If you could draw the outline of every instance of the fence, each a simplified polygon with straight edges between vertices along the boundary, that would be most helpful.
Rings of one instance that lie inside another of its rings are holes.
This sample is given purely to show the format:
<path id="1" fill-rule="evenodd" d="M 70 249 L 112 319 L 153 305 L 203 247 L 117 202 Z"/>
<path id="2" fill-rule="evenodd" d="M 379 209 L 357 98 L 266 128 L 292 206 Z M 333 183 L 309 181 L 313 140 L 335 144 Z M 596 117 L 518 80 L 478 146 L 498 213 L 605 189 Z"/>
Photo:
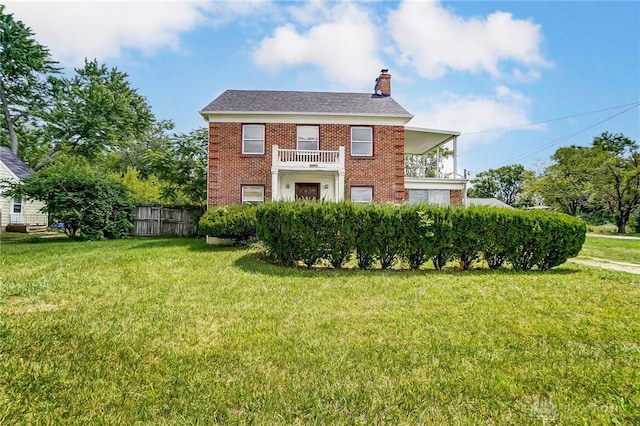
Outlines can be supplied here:
<path id="1" fill-rule="evenodd" d="M 186 237 L 195 235 L 197 232 L 197 222 L 199 215 L 198 210 L 181 207 L 169 207 L 157 204 L 146 204 L 137 206 L 134 216 L 134 223 L 133 236 L 167 236 Z"/>

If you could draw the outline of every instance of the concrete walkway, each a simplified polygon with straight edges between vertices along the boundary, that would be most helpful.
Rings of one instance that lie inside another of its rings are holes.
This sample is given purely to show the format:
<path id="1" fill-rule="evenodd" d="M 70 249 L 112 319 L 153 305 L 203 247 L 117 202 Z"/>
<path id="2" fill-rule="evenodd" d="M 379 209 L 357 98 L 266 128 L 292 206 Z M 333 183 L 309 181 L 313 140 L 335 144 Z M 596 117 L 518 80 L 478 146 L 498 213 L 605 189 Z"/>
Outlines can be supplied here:
<path id="1" fill-rule="evenodd" d="M 593 258 L 574 258 L 567 261 L 569 262 L 580 265 L 599 268 L 621 272 L 625 272 L 635 274 L 640 274 L 640 265 L 626 262 L 611 261 L 609 260 Z"/>
<path id="2" fill-rule="evenodd" d="M 586 235 L 589 237 L 607 238 L 614 239 L 623 239 L 636 240 L 640 240 L 640 237 L 632 236 L 621 235 L 611 234 L 603 234 L 587 233 Z"/>

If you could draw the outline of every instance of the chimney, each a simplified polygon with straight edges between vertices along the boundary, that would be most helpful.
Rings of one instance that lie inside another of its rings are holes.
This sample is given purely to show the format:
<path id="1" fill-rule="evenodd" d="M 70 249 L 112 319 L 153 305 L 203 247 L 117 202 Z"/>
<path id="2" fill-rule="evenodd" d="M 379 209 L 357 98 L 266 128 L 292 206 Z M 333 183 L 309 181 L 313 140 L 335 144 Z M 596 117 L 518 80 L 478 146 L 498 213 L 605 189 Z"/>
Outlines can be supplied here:
<path id="1" fill-rule="evenodd" d="M 382 96 L 391 96 L 391 86 L 390 84 L 391 76 L 388 72 L 388 69 L 382 69 L 380 76 L 376 79 L 376 83 L 374 89 L 374 94 Z"/>

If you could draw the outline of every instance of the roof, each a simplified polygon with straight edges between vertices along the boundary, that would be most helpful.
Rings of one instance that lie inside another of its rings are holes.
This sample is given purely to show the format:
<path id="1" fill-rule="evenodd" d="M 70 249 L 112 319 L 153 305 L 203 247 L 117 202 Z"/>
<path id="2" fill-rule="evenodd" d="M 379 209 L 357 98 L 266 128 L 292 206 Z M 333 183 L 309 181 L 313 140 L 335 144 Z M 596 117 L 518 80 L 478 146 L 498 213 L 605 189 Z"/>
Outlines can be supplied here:
<path id="1" fill-rule="evenodd" d="M 31 172 L 24 162 L 21 161 L 8 147 L 0 146 L 0 161 L 14 174 L 20 179 L 24 179 L 31 174 Z"/>
<path id="2" fill-rule="evenodd" d="M 467 198 L 468 205 L 481 206 L 499 207 L 506 208 L 513 208 L 513 207 L 495 198 Z"/>
<path id="3" fill-rule="evenodd" d="M 411 114 L 390 97 L 364 93 L 319 92 L 289 91 L 240 90 L 227 90 L 202 109 L 200 113 L 204 115 L 208 113 L 273 113 L 280 114 L 284 113 L 307 114 L 386 116 L 412 118 Z"/>

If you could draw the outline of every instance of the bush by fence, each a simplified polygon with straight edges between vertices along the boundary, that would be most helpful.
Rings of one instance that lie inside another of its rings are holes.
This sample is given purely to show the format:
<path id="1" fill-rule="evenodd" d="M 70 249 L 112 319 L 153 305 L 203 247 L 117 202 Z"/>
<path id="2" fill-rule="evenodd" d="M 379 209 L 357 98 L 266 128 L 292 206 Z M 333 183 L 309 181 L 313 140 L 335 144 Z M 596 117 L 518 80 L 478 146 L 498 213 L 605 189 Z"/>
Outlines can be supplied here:
<path id="1" fill-rule="evenodd" d="M 239 241 L 245 241 L 255 237 L 256 233 L 256 206 L 244 204 L 242 205 L 230 205 L 213 208 L 208 210 L 200 219 L 198 226 L 199 234 L 228 239 L 233 239 Z"/>
<path id="2" fill-rule="evenodd" d="M 212 223 L 208 228 L 201 223 L 201 230 L 209 235 L 231 238 L 250 234 L 255 229 L 258 238 L 266 244 L 268 258 L 273 262 L 289 265 L 301 262 L 310 267 L 323 259 L 340 268 L 354 253 L 360 269 L 371 268 L 377 261 L 385 270 L 400 261 L 415 269 L 431 259 L 436 269 L 441 269 L 448 261 L 458 261 L 465 270 L 483 258 L 490 268 L 498 268 L 508 263 L 516 270 L 528 270 L 535 266 L 542 271 L 561 264 L 579 253 L 585 238 L 586 226 L 583 221 L 563 214 L 543 211 L 506 210 L 486 207 L 456 208 L 443 208 L 425 205 L 355 205 L 350 203 L 278 202 L 262 204 L 257 208 L 242 206 L 230 206 L 214 209 Z"/>

